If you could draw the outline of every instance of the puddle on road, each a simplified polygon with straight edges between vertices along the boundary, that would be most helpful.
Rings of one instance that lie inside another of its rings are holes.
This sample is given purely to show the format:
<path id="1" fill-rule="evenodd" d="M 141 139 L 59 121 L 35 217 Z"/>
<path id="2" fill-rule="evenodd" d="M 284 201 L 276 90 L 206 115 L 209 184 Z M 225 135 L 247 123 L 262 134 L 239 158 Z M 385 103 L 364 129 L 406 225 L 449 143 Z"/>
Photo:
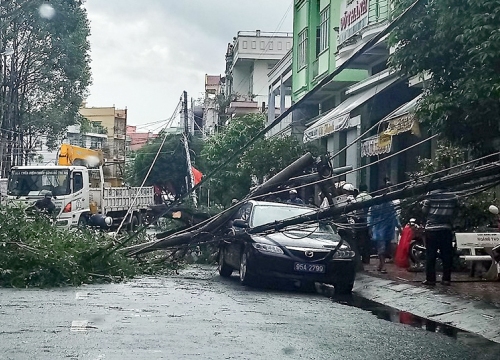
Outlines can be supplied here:
<path id="1" fill-rule="evenodd" d="M 478 335 L 464 331 L 451 326 L 416 316 L 408 312 L 398 310 L 355 295 L 352 296 L 332 297 L 332 301 L 345 305 L 354 307 L 371 312 L 377 318 L 395 323 L 400 323 L 431 332 L 445 335 L 470 346 L 477 348 L 481 348 L 483 352 L 500 353 L 500 344 L 491 341 Z"/>

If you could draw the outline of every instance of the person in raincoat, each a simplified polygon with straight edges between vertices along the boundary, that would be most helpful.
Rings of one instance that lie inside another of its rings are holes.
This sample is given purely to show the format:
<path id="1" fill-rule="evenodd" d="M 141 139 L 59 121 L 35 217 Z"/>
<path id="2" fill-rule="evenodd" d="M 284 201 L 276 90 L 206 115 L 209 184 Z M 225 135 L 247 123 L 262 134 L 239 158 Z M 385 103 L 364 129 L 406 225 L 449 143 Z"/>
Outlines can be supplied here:
<path id="1" fill-rule="evenodd" d="M 385 266 L 385 259 L 389 254 L 392 238 L 394 240 L 396 228 L 401 230 L 401 225 L 398 219 L 394 205 L 392 201 L 388 201 L 381 204 L 370 207 L 368 214 L 368 225 L 371 235 L 372 240 L 376 243 L 377 253 L 379 260 L 379 264 L 377 270 L 382 273 L 386 273 Z M 386 195 L 388 189 L 385 185 L 382 189 Z"/>

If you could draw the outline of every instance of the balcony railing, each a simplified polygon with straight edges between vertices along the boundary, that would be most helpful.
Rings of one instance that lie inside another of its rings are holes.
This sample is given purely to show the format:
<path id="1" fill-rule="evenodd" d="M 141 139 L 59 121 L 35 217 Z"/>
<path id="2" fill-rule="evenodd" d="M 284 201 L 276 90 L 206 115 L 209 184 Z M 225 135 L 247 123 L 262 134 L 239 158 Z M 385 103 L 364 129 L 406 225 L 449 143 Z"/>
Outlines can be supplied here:
<path id="1" fill-rule="evenodd" d="M 293 33 L 291 32 L 268 32 L 257 30 L 253 31 L 238 31 L 237 36 L 238 34 L 238 37 L 242 36 L 259 37 L 259 36 L 266 37 L 293 37 Z"/>
<path id="2" fill-rule="evenodd" d="M 385 21 L 390 19 L 390 0 L 372 0 L 370 3 L 368 22 L 369 25 L 379 22 Z"/>

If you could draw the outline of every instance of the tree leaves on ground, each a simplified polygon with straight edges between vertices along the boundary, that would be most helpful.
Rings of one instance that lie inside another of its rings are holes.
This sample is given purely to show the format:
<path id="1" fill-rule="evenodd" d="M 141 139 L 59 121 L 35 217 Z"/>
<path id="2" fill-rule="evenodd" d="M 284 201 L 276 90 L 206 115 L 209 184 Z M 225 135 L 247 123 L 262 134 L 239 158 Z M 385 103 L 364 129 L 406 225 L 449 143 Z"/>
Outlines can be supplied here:
<path id="1" fill-rule="evenodd" d="M 35 214 L 28 219 L 22 208 L 0 208 L 0 287 L 48 287 L 68 285 L 79 286 L 77 285 L 104 282 L 114 282 L 135 276 L 143 272 L 139 265 L 134 261 L 118 253 L 107 256 L 104 250 L 111 242 L 111 238 L 100 233 L 83 230 L 68 231 L 56 227 L 42 214 Z"/>

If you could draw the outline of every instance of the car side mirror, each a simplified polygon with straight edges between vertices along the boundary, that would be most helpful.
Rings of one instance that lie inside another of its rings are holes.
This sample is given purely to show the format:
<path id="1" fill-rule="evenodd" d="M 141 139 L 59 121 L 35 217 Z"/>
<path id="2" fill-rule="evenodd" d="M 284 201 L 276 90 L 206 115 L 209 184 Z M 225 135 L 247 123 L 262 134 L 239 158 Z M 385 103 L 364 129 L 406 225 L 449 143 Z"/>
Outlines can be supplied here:
<path id="1" fill-rule="evenodd" d="M 233 222 L 233 227 L 238 228 L 244 229 L 249 227 L 248 222 L 242 219 L 235 219 Z"/>

